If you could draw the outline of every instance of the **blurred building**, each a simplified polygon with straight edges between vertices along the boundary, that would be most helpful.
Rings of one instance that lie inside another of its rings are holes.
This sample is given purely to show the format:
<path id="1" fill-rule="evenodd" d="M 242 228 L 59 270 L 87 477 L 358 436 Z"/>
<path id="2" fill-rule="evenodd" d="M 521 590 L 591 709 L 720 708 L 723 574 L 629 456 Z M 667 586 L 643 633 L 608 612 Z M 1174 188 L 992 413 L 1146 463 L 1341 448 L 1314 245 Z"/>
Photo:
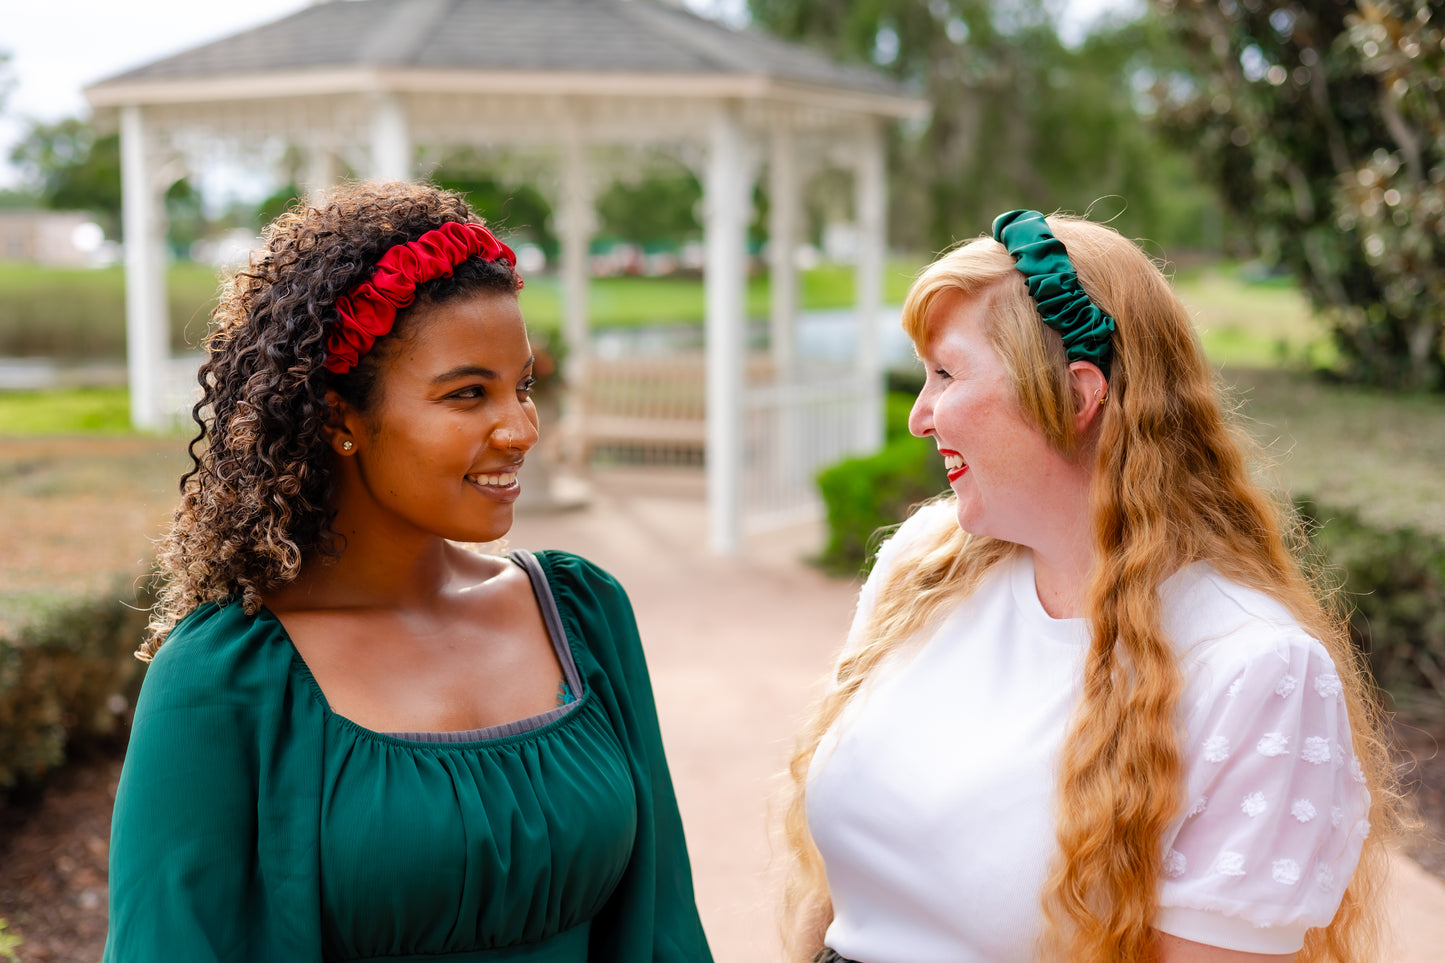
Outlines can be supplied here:
<path id="1" fill-rule="evenodd" d="M 60 211 L 29 209 L 0 210 L 0 260 L 26 262 L 45 266 L 74 267 L 92 266 L 103 248 L 104 234 L 88 213 L 81 211 Z"/>

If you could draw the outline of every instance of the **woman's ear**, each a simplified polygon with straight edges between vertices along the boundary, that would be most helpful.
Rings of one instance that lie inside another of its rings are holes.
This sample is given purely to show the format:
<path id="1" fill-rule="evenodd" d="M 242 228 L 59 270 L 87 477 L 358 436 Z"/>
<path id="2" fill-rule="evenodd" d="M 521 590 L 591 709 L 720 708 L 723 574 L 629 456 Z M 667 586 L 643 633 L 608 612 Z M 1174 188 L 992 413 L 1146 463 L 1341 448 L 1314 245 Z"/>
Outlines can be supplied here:
<path id="1" fill-rule="evenodd" d="M 1087 361 L 1074 361 L 1069 366 L 1071 391 L 1073 395 L 1075 427 L 1077 434 L 1083 435 L 1095 421 L 1109 400 L 1109 385 L 1106 377 L 1096 365 Z"/>
<path id="2" fill-rule="evenodd" d="M 329 411 L 329 417 L 324 430 L 331 448 L 338 456 L 347 457 L 357 452 L 361 437 L 359 412 L 334 390 L 328 390 L 325 396 Z"/>

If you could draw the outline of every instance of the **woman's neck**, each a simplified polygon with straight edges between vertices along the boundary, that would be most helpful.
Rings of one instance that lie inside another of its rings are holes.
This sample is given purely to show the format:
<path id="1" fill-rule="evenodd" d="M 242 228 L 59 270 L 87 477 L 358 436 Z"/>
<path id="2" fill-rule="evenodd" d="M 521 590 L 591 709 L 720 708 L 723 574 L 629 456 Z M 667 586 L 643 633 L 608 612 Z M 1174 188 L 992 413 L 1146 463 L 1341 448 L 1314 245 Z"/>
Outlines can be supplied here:
<path id="1" fill-rule="evenodd" d="M 1059 619 L 1084 617 L 1088 583 L 1093 567 L 1092 553 L 1086 551 L 1082 556 L 1076 554 L 1046 555 L 1033 548 L 1035 589 L 1041 605 L 1050 617 Z"/>
<path id="2" fill-rule="evenodd" d="M 332 525 L 338 555 L 319 555 L 305 561 L 295 581 L 268 595 L 267 603 L 300 608 L 361 608 L 421 609 L 432 605 L 451 582 L 457 569 L 458 549 L 440 537 L 409 526 L 379 524 L 375 517 L 358 520 L 342 501 Z"/>
<path id="3" fill-rule="evenodd" d="M 1049 501 L 1053 509 L 1036 531 L 1030 547 L 1034 560 L 1036 591 L 1045 611 L 1053 618 L 1075 618 L 1084 616 L 1088 584 L 1094 572 L 1095 556 L 1091 533 L 1087 474 L 1080 472 L 1072 485 L 1062 486 Z"/>

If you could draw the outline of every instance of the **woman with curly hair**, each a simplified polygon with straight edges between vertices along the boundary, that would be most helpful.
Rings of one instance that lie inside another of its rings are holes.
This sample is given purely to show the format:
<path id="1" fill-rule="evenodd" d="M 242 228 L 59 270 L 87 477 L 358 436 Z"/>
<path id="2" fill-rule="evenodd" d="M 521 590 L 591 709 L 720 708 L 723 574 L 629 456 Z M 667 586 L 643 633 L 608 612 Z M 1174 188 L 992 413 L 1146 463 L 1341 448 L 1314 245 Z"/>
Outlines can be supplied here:
<path id="1" fill-rule="evenodd" d="M 1376 901 L 1395 800 L 1375 705 L 1342 621 L 1302 572 L 1291 514 L 1262 491 L 1246 469 L 1247 439 L 1227 425 L 1219 394 L 1189 317 L 1155 264 L 1114 230 L 1079 219 L 1016 210 L 997 219 L 992 233 L 945 254 L 917 279 L 904 305 L 904 325 L 928 371 L 909 428 L 938 445 L 952 491 L 915 512 L 880 549 L 830 685 L 799 740 L 786 828 L 795 864 L 788 888 L 790 959 L 871 963 L 1227 961 L 1361 961 L 1375 959 Z"/>
<path id="2" fill-rule="evenodd" d="M 539 432 L 530 392 L 534 359 L 518 306 L 515 258 L 457 195 L 429 187 L 396 184 L 341 187 L 319 207 L 295 207 L 267 229 L 265 248 L 227 282 L 208 344 L 190 473 L 159 559 L 165 583 L 142 658 L 149 661 L 114 810 L 106 961 L 491 960 L 524 963 L 709 960 L 642 650 L 627 596 L 609 575 L 579 557 L 557 552 L 481 555 L 458 545 L 498 541 L 511 527 L 520 469 Z"/>

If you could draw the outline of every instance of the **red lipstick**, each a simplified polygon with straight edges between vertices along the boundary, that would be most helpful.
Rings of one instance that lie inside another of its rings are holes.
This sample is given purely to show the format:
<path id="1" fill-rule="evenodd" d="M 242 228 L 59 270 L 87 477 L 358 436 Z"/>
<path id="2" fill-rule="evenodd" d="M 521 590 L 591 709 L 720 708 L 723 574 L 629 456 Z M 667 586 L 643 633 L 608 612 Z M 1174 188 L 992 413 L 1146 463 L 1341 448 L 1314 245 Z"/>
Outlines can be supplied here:
<path id="1" fill-rule="evenodd" d="M 939 448 L 939 454 L 944 457 L 948 480 L 952 483 L 965 474 L 969 467 L 960 454 L 954 450 Z M 951 466 L 950 462 L 957 462 Z"/>

